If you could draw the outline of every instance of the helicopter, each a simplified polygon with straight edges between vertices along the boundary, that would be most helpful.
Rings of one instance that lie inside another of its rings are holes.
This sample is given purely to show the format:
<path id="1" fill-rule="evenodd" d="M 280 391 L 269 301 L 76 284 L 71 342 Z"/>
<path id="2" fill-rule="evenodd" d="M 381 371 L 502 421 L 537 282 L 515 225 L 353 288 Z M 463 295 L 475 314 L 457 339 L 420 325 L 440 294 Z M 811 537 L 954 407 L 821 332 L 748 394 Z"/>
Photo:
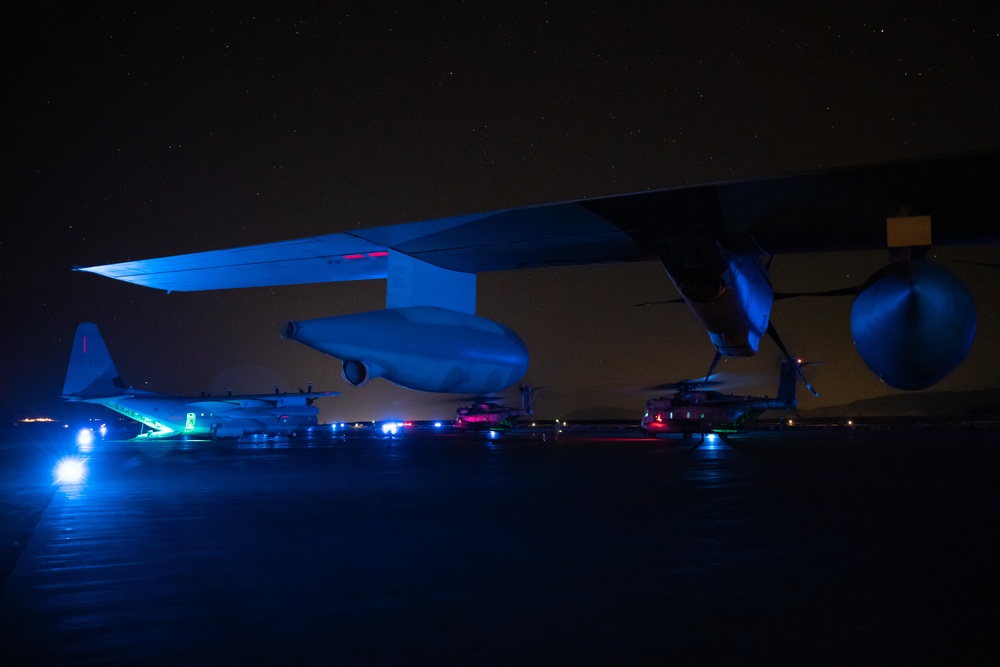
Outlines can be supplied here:
<path id="1" fill-rule="evenodd" d="M 519 388 L 522 405 L 518 408 L 500 405 L 486 397 L 476 397 L 471 404 L 457 409 L 453 428 L 461 430 L 480 430 L 503 431 L 513 427 L 519 417 L 533 415 L 533 403 L 538 390 L 529 385 L 521 385 Z"/>
<path id="2" fill-rule="evenodd" d="M 662 386 L 676 390 L 673 394 L 648 400 L 641 425 L 644 430 L 655 435 L 678 433 L 686 440 L 696 433 L 702 434 L 715 433 L 724 437 L 739 430 L 767 410 L 776 409 L 794 410 L 797 404 L 795 390 L 798 379 L 801 375 L 802 361 L 787 357 L 782 359 L 777 398 L 727 395 L 704 387 L 719 384 L 709 376 L 702 380 L 692 381 L 688 380 Z"/>

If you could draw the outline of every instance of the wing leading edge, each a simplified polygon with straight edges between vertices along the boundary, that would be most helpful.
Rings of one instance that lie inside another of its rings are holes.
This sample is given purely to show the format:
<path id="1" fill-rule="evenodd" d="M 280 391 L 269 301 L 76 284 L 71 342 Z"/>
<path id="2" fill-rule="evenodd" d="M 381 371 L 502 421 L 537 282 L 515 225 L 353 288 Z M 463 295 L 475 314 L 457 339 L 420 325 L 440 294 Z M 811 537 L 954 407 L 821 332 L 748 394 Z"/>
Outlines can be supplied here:
<path id="1" fill-rule="evenodd" d="M 386 277 L 387 251 L 385 247 L 348 234 L 333 234 L 266 244 L 75 269 L 139 285 L 170 291 L 187 291 L 270 286 L 320 282 L 377 279 Z"/>
<path id="2" fill-rule="evenodd" d="M 450 217 L 244 247 L 75 269 L 167 291 L 189 291 L 388 278 L 394 257 L 410 257 L 439 268 L 460 273 L 655 260 L 654 245 L 692 237 L 713 238 L 722 246 L 736 251 L 763 250 L 769 253 L 885 248 L 885 220 L 905 209 L 916 215 L 926 210 L 934 216 L 934 244 L 1000 242 L 1000 229 L 991 195 L 998 185 L 1000 151 L 735 182 L 700 185 Z"/>
<path id="3" fill-rule="evenodd" d="M 190 291 L 378 279 L 388 278 L 392 255 L 408 256 L 451 271 L 467 273 L 537 267 L 645 260 L 653 258 L 643 246 L 612 224 L 575 202 L 426 221 L 242 247 L 74 269 L 166 291 Z"/>

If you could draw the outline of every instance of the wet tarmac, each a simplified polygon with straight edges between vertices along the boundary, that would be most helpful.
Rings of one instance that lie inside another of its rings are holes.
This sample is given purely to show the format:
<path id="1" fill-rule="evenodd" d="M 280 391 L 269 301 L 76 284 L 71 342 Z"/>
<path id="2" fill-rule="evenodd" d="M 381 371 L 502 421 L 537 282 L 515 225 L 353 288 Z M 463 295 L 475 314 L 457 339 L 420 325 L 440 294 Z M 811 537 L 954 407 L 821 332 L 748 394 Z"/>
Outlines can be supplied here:
<path id="1" fill-rule="evenodd" d="M 611 663 L 758 664 L 932 663 L 976 664 L 997 651 L 1000 532 L 1000 450 L 995 432 L 944 431 L 889 433 L 836 432 L 755 434 L 692 450 L 686 442 L 665 440 L 442 437 L 305 441 L 272 445 L 185 443 L 161 446 L 105 441 L 88 454 L 89 477 L 83 485 L 52 485 L 51 468 L 73 446 L 58 435 L 5 441 L 0 449 L 1 537 L 0 641 L 4 664 L 607 664 Z"/>

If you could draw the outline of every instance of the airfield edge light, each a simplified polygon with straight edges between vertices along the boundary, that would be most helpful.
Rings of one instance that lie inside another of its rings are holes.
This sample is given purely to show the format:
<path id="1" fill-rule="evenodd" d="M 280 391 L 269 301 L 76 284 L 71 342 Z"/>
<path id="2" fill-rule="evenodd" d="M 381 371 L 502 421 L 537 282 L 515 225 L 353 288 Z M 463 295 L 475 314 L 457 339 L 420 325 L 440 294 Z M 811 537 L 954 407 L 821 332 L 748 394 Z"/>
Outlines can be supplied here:
<path id="1" fill-rule="evenodd" d="M 67 456 L 59 460 L 53 469 L 54 484 L 74 485 L 83 483 L 87 477 L 88 471 L 86 463 L 87 459 L 76 456 Z"/>

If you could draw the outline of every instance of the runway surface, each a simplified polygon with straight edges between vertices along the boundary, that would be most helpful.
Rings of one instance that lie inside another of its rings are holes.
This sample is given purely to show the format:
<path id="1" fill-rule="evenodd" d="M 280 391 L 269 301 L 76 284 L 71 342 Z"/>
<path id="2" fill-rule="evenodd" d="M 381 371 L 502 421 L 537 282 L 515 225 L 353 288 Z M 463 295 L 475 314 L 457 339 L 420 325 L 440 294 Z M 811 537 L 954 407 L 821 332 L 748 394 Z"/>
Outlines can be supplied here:
<path id="1" fill-rule="evenodd" d="M 4 586 L 0 600 L 0 633 L 5 664 L 426 664 L 793 663 L 797 664 L 894 663 L 982 664 L 982 656 L 996 654 L 1000 625 L 997 607 L 1000 506 L 1000 452 L 995 433 L 955 431 L 868 433 L 760 433 L 693 450 L 680 440 L 439 437 L 328 440 L 255 447 L 201 442 L 154 448 L 116 441 L 98 442 L 88 461 L 90 476 L 84 485 L 51 485 L 54 459 L 74 448 L 66 435 L 4 441 L 0 454 Z"/>

